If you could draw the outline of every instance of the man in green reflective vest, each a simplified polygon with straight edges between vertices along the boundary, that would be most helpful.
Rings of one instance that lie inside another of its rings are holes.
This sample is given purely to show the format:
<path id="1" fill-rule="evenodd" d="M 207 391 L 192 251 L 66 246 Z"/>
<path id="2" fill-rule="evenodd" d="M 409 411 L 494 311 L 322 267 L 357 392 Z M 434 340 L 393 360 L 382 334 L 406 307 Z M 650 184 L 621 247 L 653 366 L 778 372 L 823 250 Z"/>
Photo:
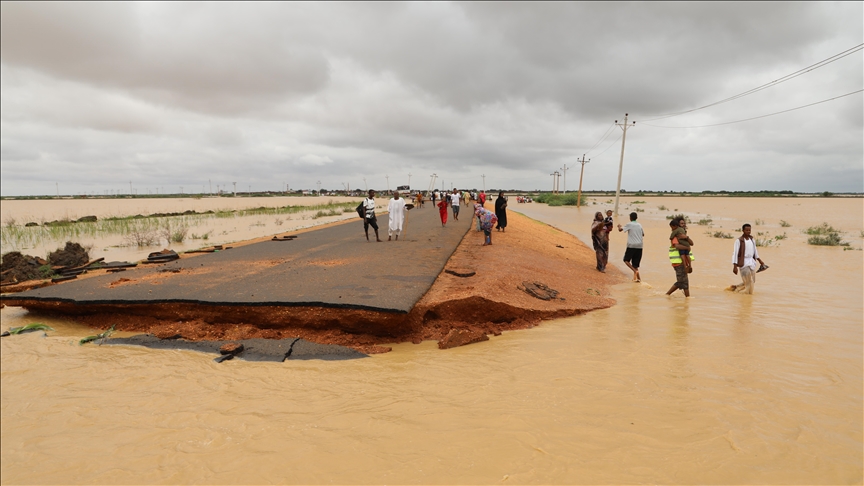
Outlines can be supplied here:
<path id="1" fill-rule="evenodd" d="M 688 250 L 689 247 L 679 244 L 677 236 L 672 241 L 669 250 L 669 255 L 670 261 L 676 274 L 676 281 L 665 295 L 670 295 L 677 290 L 683 290 L 685 297 L 690 297 L 689 286 L 689 280 L 686 266 L 684 264 L 681 256 L 678 250 Z M 670 227 L 673 232 L 678 228 L 679 224 L 677 220 L 673 219 L 670 223 Z"/>

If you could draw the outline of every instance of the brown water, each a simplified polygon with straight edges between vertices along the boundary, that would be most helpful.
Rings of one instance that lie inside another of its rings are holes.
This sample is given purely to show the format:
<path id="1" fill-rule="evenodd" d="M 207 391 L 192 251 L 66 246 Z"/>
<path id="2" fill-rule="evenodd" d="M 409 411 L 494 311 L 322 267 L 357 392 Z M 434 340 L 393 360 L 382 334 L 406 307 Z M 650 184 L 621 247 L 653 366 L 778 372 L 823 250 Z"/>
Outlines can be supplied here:
<path id="1" fill-rule="evenodd" d="M 434 342 L 396 345 L 391 353 L 349 362 L 252 363 L 235 360 L 216 365 L 209 356 L 190 352 L 76 345 L 79 338 L 93 332 L 67 321 L 31 315 L 18 308 L 2 309 L 3 328 L 41 320 L 57 329 L 44 338 L 34 334 L 2 338 L 0 469 L 3 483 L 499 483 L 636 483 L 797 484 L 862 483 L 862 463 L 862 329 L 864 322 L 864 264 L 861 251 L 808 246 L 802 229 L 825 221 L 846 231 L 845 239 L 861 249 L 862 199 L 770 199 L 644 198 L 640 215 L 647 234 L 642 283 L 615 287 L 616 307 L 494 337 L 487 342 L 440 352 Z M 764 220 L 753 233 L 788 234 L 778 245 L 759 249 L 770 270 L 759 275 L 754 296 L 723 291 L 738 278 L 731 273 L 732 240 L 708 238 L 705 226 L 690 226 L 697 258 L 691 280 L 693 298 L 662 295 L 675 279 L 666 257 L 668 226 L 659 205 L 680 209 L 696 221 L 711 213 L 715 228 L 730 232 L 744 221 Z M 512 204 L 513 208 L 584 238 L 594 210 L 606 204 L 581 209 Z M 625 238 L 613 234 L 611 262 L 622 258 Z M 779 228 L 781 218 L 794 226 Z"/>

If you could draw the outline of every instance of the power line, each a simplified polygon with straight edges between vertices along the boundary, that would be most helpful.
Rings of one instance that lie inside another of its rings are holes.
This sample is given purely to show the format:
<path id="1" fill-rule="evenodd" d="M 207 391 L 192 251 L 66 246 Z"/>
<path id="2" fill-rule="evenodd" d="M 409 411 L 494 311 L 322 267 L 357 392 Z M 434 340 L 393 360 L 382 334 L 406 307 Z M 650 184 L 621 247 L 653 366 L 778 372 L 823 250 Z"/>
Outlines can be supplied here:
<path id="1" fill-rule="evenodd" d="M 642 123 L 645 125 L 661 128 L 699 128 L 719 126 L 743 122 L 772 116 L 797 110 L 831 101 L 858 93 L 861 93 L 864 89 L 859 89 L 859 90 L 824 100 L 793 108 L 777 112 L 745 119 L 715 124 L 696 126 L 664 126 L 654 125 L 647 123 Z"/>
<path id="2" fill-rule="evenodd" d="M 593 156 L 593 159 L 596 159 L 611 148 L 612 147 L 622 138 L 623 134 L 623 132 L 619 137 L 614 140 L 608 147 L 598 154 Z"/>
<path id="3" fill-rule="evenodd" d="M 608 135 L 611 134 L 611 130 L 615 127 L 615 123 L 611 123 L 613 124 L 610 124 L 606 131 L 601 137 L 585 154 L 589 153 L 607 138 Z"/>
<path id="4" fill-rule="evenodd" d="M 777 85 L 783 82 L 787 81 L 834 62 L 864 49 L 864 44 L 860 44 L 842 52 L 782 77 L 775 80 L 730 97 L 705 105 L 685 111 L 658 115 L 645 121 L 653 121 L 689 113 L 710 107 L 740 98 Z"/>

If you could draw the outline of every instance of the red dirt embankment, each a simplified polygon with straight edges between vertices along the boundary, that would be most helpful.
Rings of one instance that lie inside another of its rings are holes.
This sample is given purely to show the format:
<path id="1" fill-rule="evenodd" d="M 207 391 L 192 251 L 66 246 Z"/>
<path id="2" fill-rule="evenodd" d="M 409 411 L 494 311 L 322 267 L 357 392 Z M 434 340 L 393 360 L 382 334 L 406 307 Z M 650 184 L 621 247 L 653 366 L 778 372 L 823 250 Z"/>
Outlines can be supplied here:
<path id="1" fill-rule="evenodd" d="M 462 241 L 431 288 L 408 314 L 379 312 L 364 310 L 302 306 L 292 307 L 270 306 L 217 306 L 183 303 L 146 306 L 136 305 L 89 305 L 79 310 L 72 304 L 53 302 L 34 306 L 43 311 L 58 311 L 96 328 L 105 329 L 114 324 L 119 331 L 148 332 L 162 338 L 181 337 L 188 340 L 227 340 L 300 337 L 316 343 L 345 345 L 367 353 L 378 353 L 390 350 L 381 344 L 412 341 L 440 340 L 454 329 L 497 335 L 502 331 L 534 327 L 542 320 L 569 316 L 614 305 L 614 300 L 609 295 L 609 286 L 624 281 L 625 277 L 611 265 L 605 275 L 596 271 L 594 252 L 572 235 L 513 212 L 508 212 L 509 225 L 505 233 L 493 231 L 493 246 L 482 246 L 483 234 L 472 229 Z M 525 287 L 538 289 L 541 296 L 555 295 L 549 300 L 541 300 L 525 291 Z"/>

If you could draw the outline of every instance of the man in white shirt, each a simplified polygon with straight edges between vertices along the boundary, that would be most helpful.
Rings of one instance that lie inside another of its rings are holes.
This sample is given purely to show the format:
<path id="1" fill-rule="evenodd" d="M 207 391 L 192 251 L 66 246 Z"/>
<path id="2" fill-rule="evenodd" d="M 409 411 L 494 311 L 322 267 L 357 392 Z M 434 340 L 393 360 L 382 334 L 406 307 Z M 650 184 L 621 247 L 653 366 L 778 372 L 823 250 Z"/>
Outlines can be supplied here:
<path id="1" fill-rule="evenodd" d="M 460 194 L 457 189 L 454 188 L 450 197 L 450 202 L 452 209 L 454 220 L 458 220 L 458 218 L 460 207 Z"/>
<path id="2" fill-rule="evenodd" d="M 391 241 L 393 235 L 395 234 L 397 242 L 402 231 L 405 217 L 406 205 L 405 199 L 400 197 L 399 192 L 394 192 L 393 198 L 389 202 L 388 206 L 389 216 L 388 241 Z"/>
<path id="3" fill-rule="evenodd" d="M 369 240 L 369 236 L 368 232 L 369 226 L 372 226 L 375 232 L 376 242 L 381 242 L 379 235 L 379 230 L 375 213 L 375 208 L 376 204 L 374 200 L 375 191 L 370 189 L 368 192 L 368 197 L 364 199 L 363 203 L 364 211 L 364 231 L 368 242 Z"/>
<path id="4" fill-rule="evenodd" d="M 638 216 L 636 212 L 630 212 L 630 222 L 623 227 L 619 223 L 618 228 L 619 232 L 623 231 L 628 233 L 627 245 L 624 257 L 624 262 L 627 267 L 631 269 L 634 273 L 633 282 L 641 282 L 641 277 L 639 273 L 639 269 L 641 261 L 643 249 L 643 245 L 644 231 L 640 223 L 636 222 Z"/>
<path id="5" fill-rule="evenodd" d="M 732 261 L 733 265 L 733 273 L 737 275 L 740 268 L 740 273 L 743 283 L 735 286 L 732 290 L 739 291 L 743 291 L 748 294 L 752 294 L 754 290 L 757 270 L 756 263 L 758 261 L 761 268 L 768 268 L 759 257 L 755 241 L 751 235 L 752 228 L 750 224 L 744 224 L 742 228 L 743 235 L 735 241 Z"/>

